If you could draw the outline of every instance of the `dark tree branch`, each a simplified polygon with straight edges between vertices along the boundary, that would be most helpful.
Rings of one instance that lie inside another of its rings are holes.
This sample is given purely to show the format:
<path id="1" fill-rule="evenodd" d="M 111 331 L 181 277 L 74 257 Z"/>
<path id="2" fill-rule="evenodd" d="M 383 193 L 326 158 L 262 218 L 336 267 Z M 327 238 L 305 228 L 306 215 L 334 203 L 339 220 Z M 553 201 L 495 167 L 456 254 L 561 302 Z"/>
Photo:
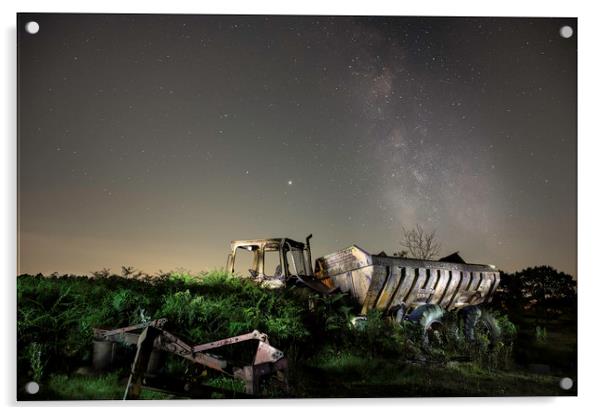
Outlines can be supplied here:
<path id="1" fill-rule="evenodd" d="M 408 229 L 402 226 L 402 240 L 400 244 L 404 249 L 395 255 L 404 257 L 408 255 L 413 258 L 430 260 L 435 258 L 439 254 L 440 244 L 436 237 L 436 231 L 428 232 L 423 229 L 420 225 L 416 225 L 416 228 Z"/>

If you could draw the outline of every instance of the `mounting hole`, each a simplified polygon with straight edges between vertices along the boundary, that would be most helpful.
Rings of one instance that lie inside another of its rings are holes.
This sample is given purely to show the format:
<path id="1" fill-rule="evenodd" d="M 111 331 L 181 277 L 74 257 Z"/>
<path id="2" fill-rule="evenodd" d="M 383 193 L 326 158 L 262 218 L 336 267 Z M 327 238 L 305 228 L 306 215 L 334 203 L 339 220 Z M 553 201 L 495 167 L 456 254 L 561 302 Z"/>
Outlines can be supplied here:
<path id="1" fill-rule="evenodd" d="M 36 394 L 39 392 L 40 388 L 39 384 L 37 382 L 31 381 L 32 382 L 28 382 L 25 386 L 25 389 L 28 394 Z"/>
<path id="2" fill-rule="evenodd" d="M 40 27 L 38 23 L 34 21 L 29 21 L 31 22 L 26 23 L 25 28 L 26 32 L 30 34 L 35 34 L 39 32 Z"/>
<path id="3" fill-rule="evenodd" d="M 573 29 L 572 27 L 567 25 L 560 28 L 559 32 L 561 37 L 567 39 L 573 36 Z"/>
<path id="4" fill-rule="evenodd" d="M 564 390 L 570 390 L 573 386 L 573 381 L 571 378 L 567 377 L 560 379 L 559 386 Z"/>

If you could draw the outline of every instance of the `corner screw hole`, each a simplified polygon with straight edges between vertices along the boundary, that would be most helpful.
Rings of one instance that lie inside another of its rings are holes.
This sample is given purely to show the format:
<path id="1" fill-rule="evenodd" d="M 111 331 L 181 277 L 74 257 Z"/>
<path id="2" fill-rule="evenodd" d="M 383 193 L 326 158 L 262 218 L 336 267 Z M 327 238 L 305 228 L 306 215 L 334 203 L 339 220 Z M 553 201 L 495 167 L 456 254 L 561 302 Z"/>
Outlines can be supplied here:
<path id="1" fill-rule="evenodd" d="M 573 386 L 573 381 L 571 378 L 567 377 L 560 379 L 559 386 L 564 390 L 570 390 Z"/>
<path id="2" fill-rule="evenodd" d="M 29 382 L 25 385 L 25 389 L 27 393 L 33 395 L 38 393 L 40 389 L 39 383 L 32 381 L 30 382 Z"/>
<path id="3" fill-rule="evenodd" d="M 31 22 L 26 23 L 25 28 L 26 32 L 33 35 L 39 32 L 40 27 L 38 23 L 34 21 L 29 21 Z"/>
<path id="4" fill-rule="evenodd" d="M 572 27 L 567 25 L 560 28 L 559 32 L 561 37 L 567 39 L 573 36 L 573 29 Z"/>

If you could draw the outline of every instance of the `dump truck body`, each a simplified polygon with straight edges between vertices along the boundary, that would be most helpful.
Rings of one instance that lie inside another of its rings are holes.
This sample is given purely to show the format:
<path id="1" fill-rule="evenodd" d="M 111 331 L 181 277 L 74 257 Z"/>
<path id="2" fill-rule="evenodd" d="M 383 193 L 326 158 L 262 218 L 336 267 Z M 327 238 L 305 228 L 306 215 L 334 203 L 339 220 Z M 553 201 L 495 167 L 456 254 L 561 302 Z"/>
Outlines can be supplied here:
<path id="1" fill-rule="evenodd" d="M 352 244 L 349 248 L 316 259 L 316 274 L 324 284 L 350 294 L 362 307 L 362 315 L 374 308 L 386 312 L 402 307 L 406 310 L 413 309 L 424 304 L 436 304 L 447 310 L 460 309 L 470 305 L 477 305 L 490 302 L 500 280 L 499 272 L 489 265 L 470 264 L 400 258 L 381 255 L 373 255 Z"/>

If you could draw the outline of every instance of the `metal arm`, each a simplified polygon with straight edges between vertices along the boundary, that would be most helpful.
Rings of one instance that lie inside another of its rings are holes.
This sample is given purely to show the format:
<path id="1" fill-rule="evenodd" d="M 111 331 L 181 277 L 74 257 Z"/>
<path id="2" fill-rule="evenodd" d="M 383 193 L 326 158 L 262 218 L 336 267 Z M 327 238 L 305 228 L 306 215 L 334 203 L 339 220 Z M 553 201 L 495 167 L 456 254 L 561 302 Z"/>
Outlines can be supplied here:
<path id="1" fill-rule="evenodd" d="M 132 372 L 126 393 L 126 397 L 134 398 L 138 396 L 141 385 L 144 381 L 144 370 L 150 351 L 157 349 L 175 354 L 193 362 L 245 381 L 247 394 L 255 394 L 259 391 L 259 379 L 272 374 L 279 374 L 286 380 L 287 362 L 282 351 L 278 350 L 269 344 L 267 335 L 256 330 L 249 333 L 195 346 L 191 346 L 176 336 L 162 328 L 168 320 L 159 319 L 145 323 L 111 330 L 93 329 L 95 339 L 133 345 L 136 344 L 138 349 L 135 360 L 132 366 Z M 250 340 L 257 340 L 258 344 L 254 359 L 252 364 L 241 368 L 233 367 L 229 362 L 204 353 L 206 351 Z M 149 331 L 153 333 L 152 339 L 144 338 Z M 143 329 L 142 334 L 132 332 Z M 148 346 L 151 341 L 152 347 Z"/>

